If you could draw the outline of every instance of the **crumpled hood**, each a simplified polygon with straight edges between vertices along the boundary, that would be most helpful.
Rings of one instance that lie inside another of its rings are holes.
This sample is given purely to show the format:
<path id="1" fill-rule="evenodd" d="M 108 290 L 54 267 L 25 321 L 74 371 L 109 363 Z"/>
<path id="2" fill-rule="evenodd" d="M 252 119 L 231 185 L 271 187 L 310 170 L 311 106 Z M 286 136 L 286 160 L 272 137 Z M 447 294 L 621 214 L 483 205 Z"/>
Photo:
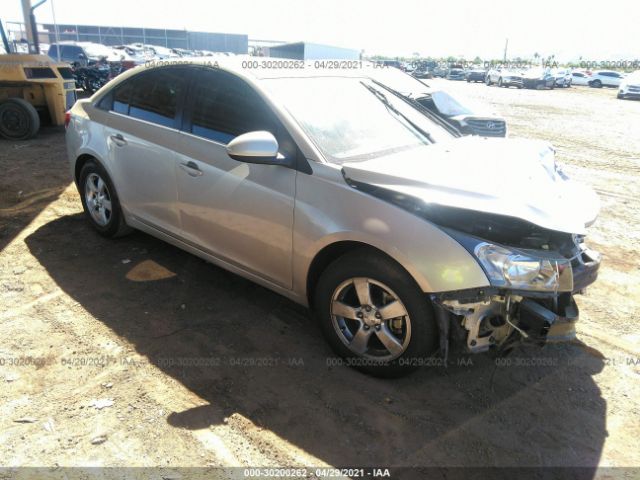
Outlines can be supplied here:
<path id="1" fill-rule="evenodd" d="M 343 164 L 343 172 L 347 179 L 402 193 L 429 203 L 520 218 L 547 229 L 576 234 L 584 234 L 586 227 L 595 221 L 600 207 L 599 199 L 591 188 L 569 179 L 557 168 L 553 151 L 547 142 L 515 139 L 464 137 L 450 141 L 402 152 L 371 160 Z"/>

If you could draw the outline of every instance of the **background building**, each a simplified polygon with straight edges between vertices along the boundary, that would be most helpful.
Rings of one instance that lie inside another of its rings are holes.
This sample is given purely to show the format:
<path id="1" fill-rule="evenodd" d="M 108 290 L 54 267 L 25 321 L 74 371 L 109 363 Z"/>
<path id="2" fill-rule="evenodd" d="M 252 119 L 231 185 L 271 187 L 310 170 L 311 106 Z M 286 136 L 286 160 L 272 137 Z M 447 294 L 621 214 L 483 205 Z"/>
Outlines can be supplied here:
<path id="1" fill-rule="evenodd" d="M 360 52 L 357 50 L 331 46 L 304 42 L 296 42 L 287 44 L 272 46 L 269 47 L 269 57 L 286 58 L 304 60 L 335 59 L 358 60 L 360 57 Z"/>
<path id="2" fill-rule="evenodd" d="M 248 54 L 248 35 L 205 32 L 197 32 L 185 30 L 156 29 L 109 26 L 76 25 L 67 24 L 57 24 L 59 41 L 79 41 L 100 43 L 106 45 L 117 45 L 139 43 L 162 46 L 170 48 L 179 48 L 197 50 L 204 50 L 242 54 Z M 56 43 L 55 27 L 53 24 L 41 24 L 38 29 L 47 31 L 46 43 Z"/>

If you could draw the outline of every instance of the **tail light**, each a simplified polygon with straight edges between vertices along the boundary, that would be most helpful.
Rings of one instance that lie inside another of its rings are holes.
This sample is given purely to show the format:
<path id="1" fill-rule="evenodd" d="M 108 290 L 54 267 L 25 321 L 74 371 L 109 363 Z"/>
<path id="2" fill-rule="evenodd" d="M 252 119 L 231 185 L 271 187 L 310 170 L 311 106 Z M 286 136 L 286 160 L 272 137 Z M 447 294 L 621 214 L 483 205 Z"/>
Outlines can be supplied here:
<path id="1" fill-rule="evenodd" d="M 65 119 L 64 121 L 65 129 L 68 128 L 71 119 L 71 115 L 70 111 L 66 111 L 68 112 L 65 112 Z"/>

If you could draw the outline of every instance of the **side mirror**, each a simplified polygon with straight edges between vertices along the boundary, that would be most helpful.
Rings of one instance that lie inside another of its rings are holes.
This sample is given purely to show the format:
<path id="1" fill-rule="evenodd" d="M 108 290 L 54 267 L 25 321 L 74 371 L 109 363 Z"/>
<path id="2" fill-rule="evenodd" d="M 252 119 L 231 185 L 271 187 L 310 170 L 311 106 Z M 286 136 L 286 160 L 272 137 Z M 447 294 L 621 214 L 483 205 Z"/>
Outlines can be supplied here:
<path id="1" fill-rule="evenodd" d="M 88 58 L 84 55 L 86 54 L 80 53 L 78 55 L 79 60 L 80 59 L 85 59 Z"/>
<path id="2" fill-rule="evenodd" d="M 255 131 L 240 135 L 232 140 L 227 146 L 227 153 L 232 159 L 248 163 L 263 164 L 282 164 L 282 161 L 278 157 L 279 144 L 273 135 L 267 131 Z"/>

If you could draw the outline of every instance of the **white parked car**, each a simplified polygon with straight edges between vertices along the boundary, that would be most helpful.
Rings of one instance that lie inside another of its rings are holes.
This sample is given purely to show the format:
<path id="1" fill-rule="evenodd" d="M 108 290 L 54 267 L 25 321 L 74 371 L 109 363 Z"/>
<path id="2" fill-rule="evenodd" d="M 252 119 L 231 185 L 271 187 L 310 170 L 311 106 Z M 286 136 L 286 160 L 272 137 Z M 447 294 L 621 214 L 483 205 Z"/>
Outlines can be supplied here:
<path id="1" fill-rule="evenodd" d="M 638 70 L 624 78 L 620 85 L 617 96 L 617 98 L 621 99 L 628 98 L 640 98 L 640 70 Z"/>
<path id="2" fill-rule="evenodd" d="M 565 69 L 560 69 L 551 72 L 555 79 L 555 86 L 564 88 L 572 86 L 572 77 L 571 70 Z"/>
<path id="3" fill-rule="evenodd" d="M 485 80 L 486 85 L 489 86 L 495 84 L 500 87 L 507 87 L 513 86 L 519 88 L 523 88 L 523 78 L 521 74 L 499 66 L 498 68 L 494 68 L 488 71 Z"/>
<path id="4" fill-rule="evenodd" d="M 588 85 L 592 87 L 599 88 L 604 86 L 611 87 L 619 87 L 625 75 L 615 71 L 611 71 L 602 70 L 598 71 L 594 71 L 588 81 Z"/>
<path id="5" fill-rule="evenodd" d="M 589 81 L 591 77 L 591 75 L 584 71 L 574 71 L 571 73 L 572 79 L 572 85 L 587 86 L 589 85 Z"/>

